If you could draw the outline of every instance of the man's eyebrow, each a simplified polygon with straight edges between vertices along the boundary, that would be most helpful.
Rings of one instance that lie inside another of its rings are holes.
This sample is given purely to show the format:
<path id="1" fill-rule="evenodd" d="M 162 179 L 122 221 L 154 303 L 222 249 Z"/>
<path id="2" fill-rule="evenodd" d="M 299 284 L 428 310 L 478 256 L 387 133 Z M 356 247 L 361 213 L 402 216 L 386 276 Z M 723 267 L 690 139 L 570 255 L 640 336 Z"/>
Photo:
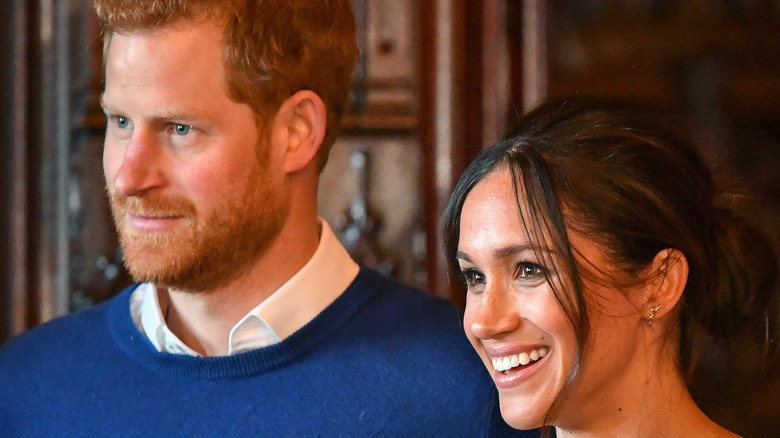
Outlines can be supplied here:
<path id="1" fill-rule="evenodd" d="M 159 120 L 181 119 L 186 120 L 191 120 L 202 119 L 203 116 L 193 109 L 187 108 L 173 109 L 175 108 L 162 108 L 154 114 L 154 119 Z"/>
<path id="2" fill-rule="evenodd" d="M 203 118 L 197 115 L 196 116 L 196 111 L 189 109 L 184 109 L 164 108 L 157 113 L 152 119 L 159 120 L 179 119 L 188 120 L 193 120 Z M 119 112 L 101 93 L 100 100 L 100 106 L 103 108 L 104 112 Z"/>
<path id="3" fill-rule="evenodd" d="M 99 98 L 99 103 L 101 107 L 104 111 L 110 108 L 110 104 L 108 104 L 105 98 L 105 94 L 101 94 Z"/>

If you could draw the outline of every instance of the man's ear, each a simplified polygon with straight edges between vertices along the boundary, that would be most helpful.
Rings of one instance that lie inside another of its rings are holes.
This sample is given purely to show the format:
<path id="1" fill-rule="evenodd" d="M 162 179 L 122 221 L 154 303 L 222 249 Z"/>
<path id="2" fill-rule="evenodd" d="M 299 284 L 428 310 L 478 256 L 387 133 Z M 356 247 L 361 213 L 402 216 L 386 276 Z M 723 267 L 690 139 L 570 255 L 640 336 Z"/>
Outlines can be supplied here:
<path id="1" fill-rule="evenodd" d="M 276 114 L 274 123 L 276 132 L 274 136 L 285 146 L 283 163 L 285 172 L 290 173 L 303 169 L 313 160 L 319 149 L 325 135 L 326 127 L 326 107 L 319 96 L 311 90 L 300 90 L 283 102 Z"/>
<path id="2" fill-rule="evenodd" d="M 683 253 L 676 249 L 669 248 L 661 251 L 655 256 L 650 268 L 650 280 L 648 286 L 647 300 L 642 309 L 645 319 L 652 324 L 653 321 L 659 320 L 672 311 L 680 300 L 687 283 L 689 267 L 686 258 Z"/>

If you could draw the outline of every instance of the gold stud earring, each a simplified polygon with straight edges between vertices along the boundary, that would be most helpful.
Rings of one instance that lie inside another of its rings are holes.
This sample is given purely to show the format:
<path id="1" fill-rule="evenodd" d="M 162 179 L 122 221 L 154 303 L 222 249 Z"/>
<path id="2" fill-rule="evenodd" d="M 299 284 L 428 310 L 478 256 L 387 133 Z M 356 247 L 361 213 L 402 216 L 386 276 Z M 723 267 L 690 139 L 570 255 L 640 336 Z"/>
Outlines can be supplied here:
<path id="1" fill-rule="evenodd" d="M 658 307 L 651 308 L 649 313 L 647 316 L 647 321 L 649 325 L 652 325 L 654 319 L 658 311 L 664 306 L 660 305 L 656 306 Z"/>

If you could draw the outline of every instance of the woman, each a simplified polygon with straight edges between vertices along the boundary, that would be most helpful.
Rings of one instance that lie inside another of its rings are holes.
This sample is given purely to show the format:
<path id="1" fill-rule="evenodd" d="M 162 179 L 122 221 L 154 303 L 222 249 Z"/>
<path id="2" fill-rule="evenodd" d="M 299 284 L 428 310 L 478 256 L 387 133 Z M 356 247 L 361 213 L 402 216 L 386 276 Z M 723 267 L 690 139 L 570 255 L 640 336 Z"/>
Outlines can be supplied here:
<path id="1" fill-rule="evenodd" d="M 518 135 L 485 150 L 466 170 L 457 185 L 445 213 L 445 243 L 451 270 L 458 273 L 466 284 L 464 326 L 469 339 L 492 374 L 499 393 L 501 412 L 507 422 L 520 430 L 554 425 L 557 436 L 736 436 L 707 417 L 695 403 L 687 384 L 696 369 L 704 341 L 743 333 L 756 334 L 768 353 L 776 354 L 778 327 L 777 296 L 771 286 L 778 268 L 770 249 L 761 258 L 767 269 L 746 265 L 744 248 L 770 248 L 723 209 L 715 208 L 716 198 L 710 173 L 691 147 L 664 124 L 636 108 L 583 99 L 547 103 L 521 119 Z"/>

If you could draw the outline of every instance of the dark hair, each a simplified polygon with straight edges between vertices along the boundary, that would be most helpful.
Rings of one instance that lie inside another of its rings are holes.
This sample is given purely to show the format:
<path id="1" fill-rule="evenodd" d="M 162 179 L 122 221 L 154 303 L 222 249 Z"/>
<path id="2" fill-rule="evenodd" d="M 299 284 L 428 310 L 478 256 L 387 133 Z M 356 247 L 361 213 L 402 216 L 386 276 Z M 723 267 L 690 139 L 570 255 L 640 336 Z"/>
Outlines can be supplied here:
<path id="1" fill-rule="evenodd" d="M 320 169 L 325 165 L 329 151 L 340 130 L 340 121 L 346 110 L 352 75 L 358 55 L 355 20 L 350 0 L 309 0 L 305 1 L 273 0 L 93 0 L 93 5 L 103 29 L 104 58 L 114 32 L 124 32 L 164 27 L 182 20 L 206 19 L 224 26 L 223 45 L 223 57 L 229 93 L 235 101 L 248 104 L 254 111 L 259 120 L 270 112 L 275 112 L 284 100 L 300 90 L 311 90 L 321 97 L 327 109 L 327 124 L 326 133 L 317 156 Z"/>
<path id="2" fill-rule="evenodd" d="M 725 337 L 746 328 L 760 327 L 763 346 L 776 356 L 780 314 L 776 290 L 777 258 L 763 235 L 731 214 L 727 208 L 720 208 L 712 175 L 690 142 L 671 124 L 664 121 L 654 112 L 640 106 L 588 98 L 548 101 L 521 119 L 515 135 L 484 150 L 465 170 L 454 190 L 444 215 L 444 242 L 451 274 L 459 272 L 456 257 L 459 243 L 461 210 L 468 194 L 484 177 L 501 168 L 510 170 L 518 200 L 518 213 L 528 235 L 538 247 L 550 246 L 558 258 L 555 267 L 566 281 L 565 285 L 550 283 L 555 295 L 576 332 L 578 349 L 568 381 L 548 414 L 548 420 L 576 378 L 590 328 L 581 271 L 576 263 L 566 230 L 590 236 L 601 248 L 617 270 L 638 279 L 659 252 L 670 247 L 679 250 L 687 259 L 690 273 L 679 306 L 679 366 L 689 381 L 699 359 L 703 336 Z M 453 299 L 462 305 L 466 299 L 463 288 L 453 288 Z M 751 256 L 759 249 L 762 257 Z"/>

